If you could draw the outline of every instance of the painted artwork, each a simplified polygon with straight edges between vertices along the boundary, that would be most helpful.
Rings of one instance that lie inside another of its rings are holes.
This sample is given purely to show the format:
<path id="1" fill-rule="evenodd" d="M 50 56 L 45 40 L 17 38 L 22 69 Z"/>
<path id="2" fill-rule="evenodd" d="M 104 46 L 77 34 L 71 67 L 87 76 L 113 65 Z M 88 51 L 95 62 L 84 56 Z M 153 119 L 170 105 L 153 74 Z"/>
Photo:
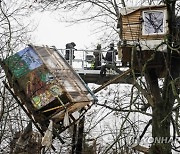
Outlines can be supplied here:
<path id="1" fill-rule="evenodd" d="M 30 71 L 31 70 L 35 70 L 33 69 L 37 68 L 43 64 L 43 63 L 37 54 L 31 47 L 28 47 L 22 50 L 17 53 L 21 58 L 27 65 Z"/>
<path id="2" fill-rule="evenodd" d="M 10 57 L 6 60 L 5 59 L 5 63 L 9 66 L 8 67 L 10 70 L 13 76 L 13 77 L 18 78 L 22 77 L 23 76 L 29 72 L 28 66 L 25 62 L 25 61 L 22 60 L 18 54 L 16 54 Z"/>
<path id="3" fill-rule="evenodd" d="M 32 70 L 41 66 L 43 63 L 36 53 L 35 52 L 31 47 L 28 47 L 9 57 L 5 60 L 5 64 L 9 66 L 8 67 L 10 70 L 12 74 L 15 78 L 19 78 L 25 75 L 31 71 Z"/>
<path id="4" fill-rule="evenodd" d="M 163 34 L 165 29 L 164 28 L 164 12 L 162 11 L 144 11 L 143 14 L 144 24 L 143 29 L 143 33 L 146 34 Z"/>
<path id="5" fill-rule="evenodd" d="M 45 91 L 45 92 L 38 95 L 36 95 L 33 97 L 32 98 L 32 102 L 34 106 L 36 109 L 40 109 L 45 106 L 51 102 L 56 98 L 59 98 L 62 93 L 62 89 L 57 85 L 53 84 L 50 84 L 46 90 Z"/>
<path id="6" fill-rule="evenodd" d="M 42 61 L 36 52 L 30 47 L 28 47 L 24 49 L 13 55 L 9 57 L 5 60 L 5 64 L 7 65 L 10 70 L 12 74 L 17 80 L 21 88 L 22 88 L 26 95 L 26 97 L 30 99 L 33 105 L 36 109 L 39 109 L 45 106 L 54 100 L 58 95 L 62 93 L 62 91 L 60 87 L 55 83 L 54 77 L 50 72 L 46 66 Z"/>
<path id="7" fill-rule="evenodd" d="M 56 98 L 52 93 L 52 90 L 56 90 L 57 93 L 60 94 L 60 88 L 54 85 L 58 82 L 56 81 L 55 81 L 53 76 L 49 71 L 45 65 L 44 64 L 39 67 L 31 71 L 25 75 L 18 79 L 20 86 L 25 92 L 26 96 L 31 100 L 33 104 L 36 109 L 40 109 L 41 108 L 48 104 Z"/>

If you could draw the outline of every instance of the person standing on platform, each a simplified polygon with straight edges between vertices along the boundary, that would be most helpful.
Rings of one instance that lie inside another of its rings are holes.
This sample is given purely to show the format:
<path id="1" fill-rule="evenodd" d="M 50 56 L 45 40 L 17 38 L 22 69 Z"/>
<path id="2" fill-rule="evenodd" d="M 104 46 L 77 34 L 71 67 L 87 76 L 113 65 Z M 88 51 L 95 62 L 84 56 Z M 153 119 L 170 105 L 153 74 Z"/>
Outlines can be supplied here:
<path id="1" fill-rule="evenodd" d="M 106 69 L 110 69 L 114 67 L 115 65 L 116 67 L 116 56 L 118 53 L 116 49 L 114 49 L 114 43 L 111 43 L 109 47 L 111 48 L 107 51 L 105 58 L 106 62 L 106 65 L 102 66 L 101 69 L 100 74 L 102 77 L 106 76 Z"/>
<path id="2" fill-rule="evenodd" d="M 97 47 L 93 53 L 94 57 L 95 55 L 94 64 L 94 69 L 97 70 L 101 68 L 101 60 L 104 58 L 102 53 L 101 52 L 101 44 L 98 44 Z"/>
<path id="3" fill-rule="evenodd" d="M 106 54 L 105 59 L 108 65 L 109 64 L 115 64 L 116 58 L 116 56 L 118 53 L 116 49 L 114 49 L 114 43 L 111 43 L 109 47 L 110 47 L 110 48 Z"/>
<path id="4" fill-rule="evenodd" d="M 73 42 L 69 43 L 66 44 L 66 48 L 65 59 L 67 60 L 71 60 L 75 58 L 74 54 L 74 50 L 78 50 L 76 49 L 75 48 L 76 44 Z"/>

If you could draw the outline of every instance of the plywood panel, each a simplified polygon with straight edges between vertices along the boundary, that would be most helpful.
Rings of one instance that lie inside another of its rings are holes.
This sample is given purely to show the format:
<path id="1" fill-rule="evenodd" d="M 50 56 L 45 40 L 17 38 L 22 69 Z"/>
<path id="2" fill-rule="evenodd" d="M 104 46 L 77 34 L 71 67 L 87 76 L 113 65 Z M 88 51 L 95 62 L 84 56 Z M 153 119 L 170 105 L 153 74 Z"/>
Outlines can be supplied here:
<path id="1" fill-rule="evenodd" d="M 122 17 L 122 36 L 124 40 L 137 40 L 141 34 L 141 23 L 140 21 L 141 13 L 140 11 L 137 11 L 133 12 L 133 13 Z"/>

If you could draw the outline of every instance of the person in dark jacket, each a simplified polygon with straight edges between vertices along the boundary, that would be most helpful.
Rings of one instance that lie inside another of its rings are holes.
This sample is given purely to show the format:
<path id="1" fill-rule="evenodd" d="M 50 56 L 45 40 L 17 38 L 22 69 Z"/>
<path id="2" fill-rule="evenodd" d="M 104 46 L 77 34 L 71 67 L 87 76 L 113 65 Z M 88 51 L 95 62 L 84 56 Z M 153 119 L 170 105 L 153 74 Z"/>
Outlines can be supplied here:
<path id="1" fill-rule="evenodd" d="M 101 52 L 101 45 L 99 44 L 98 43 L 97 47 L 93 53 L 94 57 L 95 57 L 94 62 L 94 69 L 96 70 L 100 69 L 101 65 L 101 61 L 103 57 L 102 53 Z"/>
<path id="2" fill-rule="evenodd" d="M 116 49 L 114 49 L 114 43 L 111 43 L 110 46 L 110 48 L 106 54 L 105 59 L 106 60 L 108 64 L 114 64 L 116 60 L 116 56 L 118 53 Z"/>
<path id="3" fill-rule="evenodd" d="M 74 54 L 74 50 L 78 50 L 76 49 L 75 48 L 76 44 L 73 42 L 69 43 L 66 44 L 66 48 L 65 59 L 67 60 L 74 59 L 75 58 Z M 72 58 L 71 59 L 71 57 L 72 57 Z"/>

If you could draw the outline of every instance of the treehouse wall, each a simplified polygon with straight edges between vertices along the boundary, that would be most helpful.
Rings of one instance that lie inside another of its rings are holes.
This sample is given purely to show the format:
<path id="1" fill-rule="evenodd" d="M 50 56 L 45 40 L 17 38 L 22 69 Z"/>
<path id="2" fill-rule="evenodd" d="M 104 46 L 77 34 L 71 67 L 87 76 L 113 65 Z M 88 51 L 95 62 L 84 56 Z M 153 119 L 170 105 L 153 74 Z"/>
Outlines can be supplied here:
<path id="1" fill-rule="evenodd" d="M 43 130 L 48 124 L 48 120 L 52 120 L 59 125 L 62 125 L 58 122 L 63 121 L 66 112 L 72 119 L 71 123 L 77 120 L 73 115 L 74 112 L 79 113 L 78 111 L 82 110 L 87 109 L 97 100 L 94 95 L 87 86 L 84 82 L 75 71 L 56 50 L 47 46 L 38 46 L 30 45 L 24 49 L 10 56 L 3 61 L 1 65 L 5 71 L 10 87 L 12 88 L 15 94 L 20 100 L 21 105 L 26 107 L 28 112 L 34 120 L 40 124 Z"/>
<path id="2" fill-rule="evenodd" d="M 142 6 L 144 7 L 125 8 L 121 10 L 121 17 L 119 20 L 118 25 L 121 31 L 121 38 L 122 42 L 119 43 L 118 49 L 119 59 L 121 57 L 122 65 L 132 67 L 137 72 L 141 72 L 144 66 L 148 69 L 154 69 L 158 77 L 164 77 L 164 73 L 166 72 L 164 57 L 167 53 L 167 45 L 162 43 L 165 39 L 168 33 L 167 12 L 167 8 L 164 6 Z M 177 73 L 173 76 L 179 76 L 179 69 L 178 65 L 179 55 L 173 55 L 172 62 L 172 68 L 177 71 L 174 72 Z M 180 17 L 177 17 L 173 27 L 176 27 L 177 34 L 175 39 L 179 42 L 179 29 Z M 157 50 L 159 52 L 153 52 Z"/>
<path id="3" fill-rule="evenodd" d="M 158 6 L 154 7 L 146 7 L 140 8 L 128 14 L 129 13 L 122 15 L 121 25 L 122 35 L 122 40 L 132 41 L 145 40 L 162 40 L 166 34 L 159 34 L 147 35 L 143 35 L 142 31 L 143 19 L 143 11 L 153 11 L 162 10 L 166 10 L 166 7 L 162 6 Z M 167 24 L 166 25 L 167 27 Z"/>
<path id="4" fill-rule="evenodd" d="M 141 21 L 139 19 L 141 15 L 141 12 L 139 11 L 137 11 L 128 15 L 122 16 L 122 39 L 125 40 L 138 40 L 139 36 L 140 38 L 141 32 Z"/>

